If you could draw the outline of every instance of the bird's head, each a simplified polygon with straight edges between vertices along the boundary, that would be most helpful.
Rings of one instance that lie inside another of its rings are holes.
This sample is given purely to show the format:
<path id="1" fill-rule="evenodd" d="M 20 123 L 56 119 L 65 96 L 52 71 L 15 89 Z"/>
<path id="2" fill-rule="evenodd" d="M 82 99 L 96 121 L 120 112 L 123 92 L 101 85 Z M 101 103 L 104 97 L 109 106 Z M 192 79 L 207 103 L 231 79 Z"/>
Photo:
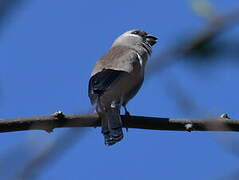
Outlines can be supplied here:
<path id="1" fill-rule="evenodd" d="M 141 30 L 131 30 L 129 31 L 128 31 L 119 36 L 114 42 L 112 46 L 118 46 L 116 45 L 125 46 L 129 46 L 131 47 L 139 45 L 144 45 L 149 46 L 150 49 L 157 41 L 158 38 Z"/>

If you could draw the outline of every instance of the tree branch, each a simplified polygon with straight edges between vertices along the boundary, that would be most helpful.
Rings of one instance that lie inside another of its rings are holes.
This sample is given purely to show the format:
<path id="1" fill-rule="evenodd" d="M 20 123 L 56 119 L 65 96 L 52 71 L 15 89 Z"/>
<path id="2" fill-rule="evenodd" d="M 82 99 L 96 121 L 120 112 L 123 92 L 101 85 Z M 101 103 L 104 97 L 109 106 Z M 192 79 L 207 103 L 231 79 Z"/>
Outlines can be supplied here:
<path id="1" fill-rule="evenodd" d="M 159 55 L 155 57 L 153 61 L 147 66 L 147 71 L 146 78 L 148 78 L 161 69 L 168 65 L 169 65 L 174 62 L 181 56 L 192 55 L 195 57 L 197 57 L 200 51 L 202 54 L 202 48 L 212 41 L 227 30 L 231 28 L 233 26 L 238 25 L 239 19 L 239 8 L 236 8 L 236 9 L 224 15 L 222 15 L 215 17 L 202 29 L 196 34 L 195 35 L 191 34 L 192 38 L 188 38 L 188 36 L 189 35 L 184 35 L 186 37 L 186 41 L 184 37 L 184 41 L 180 41 L 173 47 L 165 50 Z"/>
<path id="2" fill-rule="evenodd" d="M 129 116 L 121 115 L 124 127 L 133 128 L 147 129 L 156 130 L 165 130 L 188 131 L 224 131 L 239 131 L 239 120 L 232 120 L 224 116 L 219 118 L 201 119 L 187 119 L 165 118 L 154 117 L 134 116 Z M 50 133 L 54 128 L 73 127 L 95 127 L 100 126 L 100 120 L 97 114 L 79 114 L 65 115 L 60 111 L 52 115 L 46 116 L 40 116 L 24 118 L 6 119 L 0 120 L 0 133 L 7 132 L 28 130 L 44 130 Z"/>

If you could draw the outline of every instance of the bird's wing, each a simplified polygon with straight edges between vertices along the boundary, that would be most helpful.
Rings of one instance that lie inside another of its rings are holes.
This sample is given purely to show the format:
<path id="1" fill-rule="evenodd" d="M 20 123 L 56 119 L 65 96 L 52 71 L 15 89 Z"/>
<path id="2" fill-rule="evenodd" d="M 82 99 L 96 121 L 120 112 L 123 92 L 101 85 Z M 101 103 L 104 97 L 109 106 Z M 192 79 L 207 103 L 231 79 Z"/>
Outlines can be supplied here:
<path id="1" fill-rule="evenodd" d="M 105 69 L 100 72 L 97 73 L 90 78 L 89 83 L 88 91 L 88 95 L 90 98 L 92 104 L 94 104 L 97 97 L 104 93 L 111 84 L 112 86 L 112 83 L 121 77 L 125 72 L 121 71 L 114 70 L 110 69 Z"/>
<path id="2" fill-rule="evenodd" d="M 111 49 L 100 58 L 92 72 L 92 76 L 97 73 L 103 71 L 103 69 L 109 69 L 121 71 L 130 72 L 133 70 L 133 65 L 134 67 L 135 63 L 139 63 L 139 61 L 138 56 L 136 51 L 127 47 L 120 46 L 116 46 Z"/>
<path id="3" fill-rule="evenodd" d="M 104 93 L 108 88 L 113 86 L 114 82 L 116 82 L 126 74 L 130 74 L 132 71 L 140 68 L 140 60 L 136 52 L 133 50 L 129 48 L 125 47 L 115 47 L 110 50 L 104 55 L 103 55 L 97 63 L 92 73 L 91 78 L 89 82 L 88 94 L 91 100 L 92 105 L 96 102 L 97 97 Z"/>

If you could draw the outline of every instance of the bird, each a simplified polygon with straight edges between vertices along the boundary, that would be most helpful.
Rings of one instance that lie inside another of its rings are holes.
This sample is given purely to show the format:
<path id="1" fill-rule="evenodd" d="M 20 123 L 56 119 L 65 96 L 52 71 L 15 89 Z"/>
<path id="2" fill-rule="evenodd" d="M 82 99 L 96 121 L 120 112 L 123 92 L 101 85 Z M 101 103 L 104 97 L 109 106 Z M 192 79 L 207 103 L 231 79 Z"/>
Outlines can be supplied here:
<path id="1" fill-rule="evenodd" d="M 95 105 L 95 109 L 101 120 L 101 131 L 104 137 L 104 141 L 105 145 L 110 146 L 122 140 L 124 135 L 122 129 L 123 125 L 120 114 L 121 107 L 125 109 L 125 114 L 131 116 L 126 106 L 130 99 L 132 99 L 137 93 L 143 83 L 146 63 L 152 52 L 152 46 L 156 44 L 158 38 L 142 30 L 136 30 L 138 29 L 125 32 L 115 39 L 110 50 L 103 55 L 96 63 L 91 74 L 88 87 L 88 95 L 92 105 Z"/>

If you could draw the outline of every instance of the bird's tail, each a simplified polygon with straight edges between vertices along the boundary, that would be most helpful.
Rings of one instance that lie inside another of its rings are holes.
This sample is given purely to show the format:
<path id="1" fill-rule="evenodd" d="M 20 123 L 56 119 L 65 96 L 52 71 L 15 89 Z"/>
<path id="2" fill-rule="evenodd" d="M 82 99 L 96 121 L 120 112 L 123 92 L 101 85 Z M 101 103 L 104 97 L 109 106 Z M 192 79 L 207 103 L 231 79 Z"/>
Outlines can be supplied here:
<path id="1" fill-rule="evenodd" d="M 97 112 L 99 115 L 101 119 L 102 128 L 102 132 L 104 136 L 106 145 L 112 145 L 118 142 L 123 138 L 122 123 L 120 115 L 120 107 L 118 107 L 104 106 L 104 105 L 100 100 L 100 98 L 98 98 L 97 108 Z"/>

